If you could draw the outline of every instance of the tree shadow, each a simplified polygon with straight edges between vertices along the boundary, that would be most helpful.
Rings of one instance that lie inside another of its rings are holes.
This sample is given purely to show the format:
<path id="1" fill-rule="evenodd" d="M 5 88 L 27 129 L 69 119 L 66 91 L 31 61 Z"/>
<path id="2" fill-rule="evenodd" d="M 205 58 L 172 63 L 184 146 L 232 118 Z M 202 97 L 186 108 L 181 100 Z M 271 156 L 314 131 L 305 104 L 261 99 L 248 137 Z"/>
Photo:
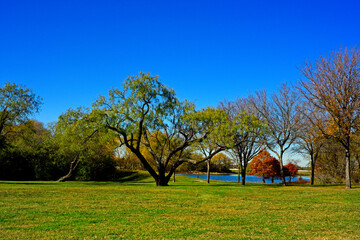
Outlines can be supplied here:
<path id="1" fill-rule="evenodd" d="M 12 181 L 0 181 L 0 184 L 17 185 L 56 185 L 59 183 L 53 182 L 32 182 L 34 181 L 28 182 L 20 181 L 16 182 Z"/>
<path id="2" fill-rule="evenodd" d="M 116 182 L 124 183 L 127 182 L 133 182 L 135 183 L 140 182 L 144 182 L 145 179 L 149 179 L 149 174 L 145 173 L 143 173 L 135 171 L 121 171 L 117 177 L 115 181 Z"/>
<path id="3" fill-rule="evenodd" d="M 143 183 L 154 182 L 150 176 L 148 175 L 150 174 L 134 171 L 118 171 L 110 180 L 88 181 L 82 181 L 70 180 L 63 182 L 72 183 L 79 183 L 93 185 L 108 185 L 116 183 L 127 183 L 134 184 Z M 0 186 L 1 184 L 12 185 L 41 185 L 46 186 L 62 184 L 60 182 L 50 181 L 49 182 L 43 181 L 9 181 L 4 180 L 0 181 Z M 148 181 L 145 180 L 148 179 Z"/>

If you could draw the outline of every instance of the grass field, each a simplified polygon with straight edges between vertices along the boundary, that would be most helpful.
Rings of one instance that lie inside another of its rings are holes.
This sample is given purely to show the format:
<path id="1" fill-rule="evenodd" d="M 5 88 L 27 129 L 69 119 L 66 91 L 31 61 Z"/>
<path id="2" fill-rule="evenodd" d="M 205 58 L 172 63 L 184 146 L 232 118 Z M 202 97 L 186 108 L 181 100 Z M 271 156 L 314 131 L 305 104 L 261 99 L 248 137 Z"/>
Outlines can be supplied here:
<path id="1" fill-rule="evenodd" d="M 358 239 L 360 235 L 360 188 L 347 190 L 342 186 L 293 186 L 283 187 L 275 185 L 250 184 L 246 186 L 226 182 L 213 182 L 209 185 L 192 178 L 180 177 L 168 187 L 156 187 L 151 179 L 143 175 L 141 179 L 134 178 L 131 182 L 68 182 L 64 183 L 46 182 L 0 182 L 0 239 L 215 239 L 219 238 L 232 239 L 244 238 L 275 239 Z"/>

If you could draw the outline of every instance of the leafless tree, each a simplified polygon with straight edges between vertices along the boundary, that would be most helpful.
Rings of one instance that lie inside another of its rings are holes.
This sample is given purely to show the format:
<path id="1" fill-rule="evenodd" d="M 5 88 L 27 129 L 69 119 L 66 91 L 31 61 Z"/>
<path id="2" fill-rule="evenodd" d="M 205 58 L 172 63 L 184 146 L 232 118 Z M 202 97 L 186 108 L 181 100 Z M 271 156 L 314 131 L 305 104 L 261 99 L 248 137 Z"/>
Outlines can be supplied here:
<path id="1" fill-rule="evenodd" d="M 255 96 L 250 96 L 250 101 L 253 106 L 261 117 L 267 124 L 269 132 L 265 134 L 263 139 L 268 149 L 272 151 L 278 158 L 280 162 L 281 168 L 282 183 L 286 186 L 286 183 L 283 168 L 284 167 L 283 160 L 284 153 L 293 145 L 299 136 L 299 132 L 301 128 L 301 121 L 302 115 L 299 106 L 300 99 L 298 94 L 294 91 L 285 83 L 284 83 L 278 91 L 273 93 L 270 98 L 265 90 L 256 92 Z"/>
<path id="2" fill-rule="evenodd" d="M 323 112 L 327 114 L 329 118 L 321 121 L 323 119 L 313 119 L 312 121 L 318 128 L 324 136 L 333 138 L 343 146 L 345 151 L 346 168 L 345 172 L 346 178 L 346 188 L 351 188 L 350 159 L 350 151 L 352 144 L 352 136 L 358 129 L 360 121 L 359 111 L 360 109 L 360 68 L 359 64 L 360 56 L 360 51 L 355 47 L 351 49 L 346 48 L 335 51 L 326 57 L 322 56 L 313 62 L 306 62 L 300 71 L 303 77 L 300 81 L 300 91 L 309 103 L 313 105 L 315 109 Z M 316 125 L 317 122 L 321 122 L 321 124 Z"/>
<path id="3" fill-rule="evenodd" d="M 310 156 L 311 178 L 311 185 L 315 184 L 314 183 L 315 175 L 315 169 L 316 163 L 321 153 L 321 150 L 326 140 L 319 130 L 318 130 L 316 125 L 321 124 L 317 122 L 315 126 L 313 123 L 315 119 L 320 119 L 319 115 L 321 112 L 314 110 L 311 105 L 310 105 L 305 102 L 303 102 L 301 109 L 304 116 L 302 119 L 303 121 L 302 125 L 302 129 L 299 134 L 299 138 L 297 142 L 297 147 L 294 148 L 294 151 L 297 152 L 304 153 Z M 325 117 L 323 114 L 323 118 Z"/>

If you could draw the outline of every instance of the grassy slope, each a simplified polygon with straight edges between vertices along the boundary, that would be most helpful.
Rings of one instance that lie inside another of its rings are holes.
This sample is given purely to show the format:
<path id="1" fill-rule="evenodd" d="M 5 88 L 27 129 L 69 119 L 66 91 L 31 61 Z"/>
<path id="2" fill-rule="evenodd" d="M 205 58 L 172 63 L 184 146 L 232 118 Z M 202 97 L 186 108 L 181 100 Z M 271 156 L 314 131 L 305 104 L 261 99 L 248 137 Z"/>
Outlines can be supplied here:
<path id="1" fill-rule="evenodd" d="M 213 182 L 209 185 L 191 178 L 178 177 L 177 182 L 169 187 L 155 187 L 152 180 L 143 176 L 139 179 L 133 178 L 132 182 L 115 183 L 109 182 L 69 182 L 65 183 L 45 182 L 0 182 L 0 239 L 93 239 L 97 238 L 114 239 L 133 239 L 186 238 L 190 239 L 243 238 L 289 239 L 294 238 L 327 239 L 354 239 L 360 236 L 360 189 L 347 190 L 339 186 L 294 186 L 284 187 L 273 185 L 250 184 L 244 187 L 235 183 Z"/>

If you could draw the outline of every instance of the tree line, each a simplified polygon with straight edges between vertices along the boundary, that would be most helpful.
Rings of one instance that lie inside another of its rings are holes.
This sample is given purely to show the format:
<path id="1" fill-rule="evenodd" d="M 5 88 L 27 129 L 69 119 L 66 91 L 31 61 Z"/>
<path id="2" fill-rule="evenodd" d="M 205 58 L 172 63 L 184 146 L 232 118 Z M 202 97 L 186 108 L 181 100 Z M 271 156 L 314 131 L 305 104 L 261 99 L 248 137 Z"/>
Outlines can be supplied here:
<path id="1" fill-rule="evenodd" d="M 288 173 L 285 167 L 284 153 L 292 151 L 308 155 L 311 172 L 311 185 L 316 177 L 320 182 L 340 182 L 345 180 L 347 188 L 351 188 L 351 180 L 359 181 L 360 165 L 358 143 L 358 134 L 360 102 L 360 81 L 359 50 L 355 47 L 337 50 L 312 62 L 306 62 L 300 69 L 302 77 L 296 85 L 282 84 L 278 90 L 270 94 L 265 90 L 261 90 L 242 98 L 220 102 L 218 106 L 198 110 L 194 103 L 177 98 L 174 90 L 164 85 L 157 76 L 141 72 L 137 75 L 128 77 L 123 83 L 121 87 L 110 90 L 108 96 L 101 96 L 88 108 L 69 109 L 59 117 L 57 121 L 46 127 L 38 121 L 29 119 L 32 113 L 38 112 L 43 100 L 25 86 L 7 83 L 0 89 L 0 179 L 38 179 L 63 181 L 70 178 L 100 180 L 115 180 L 118 176 L 117 166 L 130 166 L 148 171 L 158 186 L 166 186 L 177 169 L 205 164 L 209 175 L 212 162 L 224 153 L 221 158 L 224 164 L 230 156 L 237 167 L 244 185 L 249 163 L 266 149 L 276 155 L 279 165 L 278 169 L 284 186 L 286 184 L 285 177 Z"/>

